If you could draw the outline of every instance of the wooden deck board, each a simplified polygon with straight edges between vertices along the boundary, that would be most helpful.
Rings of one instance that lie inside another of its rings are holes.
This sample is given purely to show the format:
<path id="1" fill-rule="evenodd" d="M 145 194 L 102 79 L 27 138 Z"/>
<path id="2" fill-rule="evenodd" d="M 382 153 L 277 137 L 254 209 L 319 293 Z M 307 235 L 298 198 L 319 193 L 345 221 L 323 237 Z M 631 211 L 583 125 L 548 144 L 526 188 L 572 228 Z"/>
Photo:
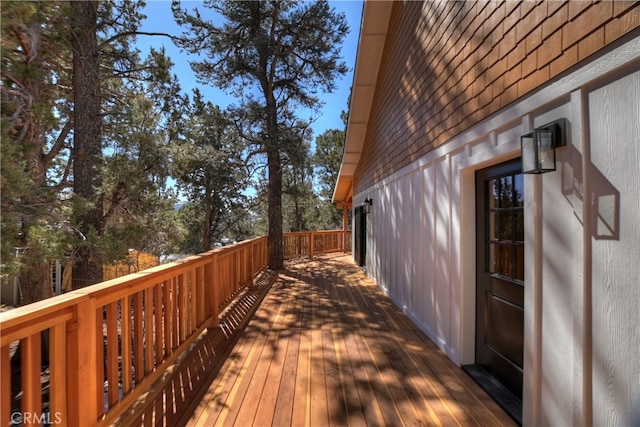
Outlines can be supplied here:
<path id="1" fill-rule="evenodd" d="M 461 370 L 457 367 L 345 256 L 331 255 L 304 262 L 289 262 L 278 278 L 233 348 L 187 423 L 191 426 L 230 425 L 245 426 L 271 426 L 460 425 L 514 425 L 513 421 Z"/>
<path id="2" fill-rule="evenodd" d="M 310 383 L 311 331 L 308 329 L 302 329 L 300 332 L 300 342 L 298 362 L 296 374 L 294 396 L 291 425 L 297 426 L 310 425 L 306 415 L 309 414 L 310 401 L 308 398 Z"/>
<path id="3" fill-rule="evenodd" d="M 288 369 L 283 369 L 280 386 L 276 397 L 273 420 L 273 425 L 279 426 L 292 425 L 293 408 L 293 404 L 295 397 L 295 388 L 300 350 L 301 334 L 299 329 L 293 329 L 288 338 L 287 349 L 283 364 Z"/>

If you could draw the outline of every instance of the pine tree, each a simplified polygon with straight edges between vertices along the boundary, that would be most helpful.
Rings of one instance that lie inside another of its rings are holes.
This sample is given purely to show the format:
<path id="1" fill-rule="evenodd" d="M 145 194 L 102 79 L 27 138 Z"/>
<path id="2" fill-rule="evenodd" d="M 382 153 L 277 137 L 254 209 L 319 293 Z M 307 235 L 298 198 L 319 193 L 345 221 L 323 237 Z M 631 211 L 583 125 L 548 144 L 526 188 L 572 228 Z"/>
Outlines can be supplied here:
<path id="1" fill-rule="evenodd" d="M 176 21 L 186 29 L 179 45 L 189 52 L 204 55 L 205 59 L 193 61 L 192 67 L 202 82 L 211 82 L 235 95 L 240 103 L 238 111 L 245 111 L 244 120 L 240 124 L 246 141 L 255 143 L 266 158 L 268 182 L 269 250 L 269 266 L 273 269 L 282 269 L 283 262 L 282 230 L 283 128 L 288 114 L 298 106 L 317 108 L 320 103 L 316 95 L 318 90 L 333 91 L 336 77 L 347 72 L 346 64 L 340 62 L 339 48 L 348 30 L 345 16 L 334 12 L 325 0 L 309 3 L 284 0 L 272 1 L 246 1 L 224 0 L 206 2 L 205 5 L 224 18 L 224 24 L 218 26 L 206 19 L 197 11 L 191 14 L 181 8 L 179 2 L 174 0 L 172 7 Z"/>
<path id="2" fill-rule="evenodd" d="M 121 236 L 140 237 L 155 229 L 143 218 L 156 215 L 165 217 L 173 202 L 161 199 L 169 194 L 164 189 L 168 168 L 161 166 L 168 153 L 160 154 L 158 144 L 167 143 L 168 135 L 156 135 L 155 127 L 169 116 L 168 100 L 179 91 L 175 78 L 169 75 L 171 64 L 162 51 L 152 51 L 146 61 L 141 61 L 134 42 L 140 22 L 144 17 L 140 12 L 145 2 L 71 1 L 71 43 L 73 54 L 74 132 L 73 167 L 75 205 L 76 211 L 75 220 L 82 239 L 76 247 L 73 280 L 75 288 L 98 282 L 102 280 L 102 263 L 113 260 L 119 250 L 123 254 L 122 245 L 132 241 Z M 138 127 L 146 122 L 145 130 Z M 149 209 L 145 214 L 141 209 Z"/>
<path id="3" fill-rule="evenodd" d="M 94 1 L 71 1 L 71 43 L 73 54 L 73 117 L 74 125 L 72 154 L 74 163 L 73 171 L 74 193 L 87 203 L 76 219 L 83 241 L 76 249 L 73 271 L 73 288 L 75 289 L 99 282 L 102 278 L 102 262 L 96 249 L 92 242 L 103 234 L 104 224 L 103 200 L 100 194 L 96 194 L 96 190 L 102 186 L 101 170 L 102 166 L 102 101 L 100 67 L 100 52 L 98 46 L 98 11 L 99 3 Z"/>

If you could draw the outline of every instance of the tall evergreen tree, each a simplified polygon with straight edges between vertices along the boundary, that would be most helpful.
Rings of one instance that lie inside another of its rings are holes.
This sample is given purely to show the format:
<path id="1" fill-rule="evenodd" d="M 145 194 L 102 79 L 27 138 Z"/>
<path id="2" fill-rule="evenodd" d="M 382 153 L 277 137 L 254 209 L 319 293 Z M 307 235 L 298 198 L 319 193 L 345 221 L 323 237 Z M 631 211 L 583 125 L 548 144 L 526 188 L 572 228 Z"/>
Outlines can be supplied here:
<path id="1" fill-rule="evenodd" d="M 149 120 L 141 109 L 152 111 L 156 101 L 166 101 L 180 90 L 169 74 L 170 63 L 161 51 L 152 51 L 147 61 L 141 61 L 133 43 L 143 16 L 140 11 L 144 5 L 143 1 L 120 2 L 108 1 L 71 1 L 71 18 L 73 62 L 74 124 L 73 173 L 77 227 L 83 239 L 76 247 L 73 280 L 75 288 L 98 282 L 102 279 L 102 265 L 109 257 L 110 242 L 120 241 L 108 236 L 109 223 L 114 224 L 114 215 L 124 212 L 131 213 L 133 205 L 161 208 L 162 203 L 148 204 L 153 199 L 149 184 L 159 192 L 167 173 L 162 171 L 161 162 L 154 162 L 151 156 L 158 158 L 156 149 L 148 150 L 151 145 L 161 143 L 160 139 L 153 136 L 153 126 L 159 126 L 162 120 L 158 119 L 141 134 L 135 120 Z M 131 171 L 143 172 L 133 175 L 111 174 L 106 181 L 104 173 L 118 171 L 113 167 L 131 160 L 137 156 Z M 105 159 L 105 148 L 113 143 L 117 148 L 110 148 L 114 159 Z M 117 127 L 112 124 L 125 118 L 125 126 Z M 153 174 L 149 173 L 150 164 L 156 168 Z M 151 138 L 143 149 L 145 142 L 140 138 Z M 161 109 L 167 114 L 166 105 L 161 104 Z M 121 231 L 121 227 L 113 227 L 114 232 Z M 150 104 L 144 97 L 155 99 Z"/>
<path id="2" fill-rule="evenodd" d="M 253 110 L 251 123 L 243 123 L 243 133 L 247 141 L 254 141 L 266 158 L 268 178 L 269 266 L 274 269 L 283 268 L 282 223 L 282 150 L 285 115 L 299 106 L 314 108 L 319 107 L 318 90 L 333 91 L 336 77 L 347 72 L 347 66 L 340 61 L 339 48 L 348 30 L 345 15 L 335 13 L 324 0 L 310 3 L 286 0 L 266 1 L 246 1 L 224 0 L 204 2 L 206 6 L 223 17 L 224 23 L 219 26 L 204 18 L 198 11 L 191 13 L 181 8 L 179 1 L 174 0 L 172 7 L 177 22 L 185 28 L 185 35 L 178 44 L 188 52 L 205 56 L 204 60 L 197 60 L 190 64 L 202 82 L 211 82 L 224 89 L 229 89 L 240 101 L 240 110 Z"/>
<path id="3" fill-rule="evenodd" d="M 95 191 L 103 185 L 100 170 L 102 166 L 102 103 L 100 65 L 100 53 L 98 47 L 98 11 L 99 3 L 95 1 L 71 1 L 71 43 L 73 54 L 73 118 L 74 122 L 73 143 L 73 155 L 74 166 L 73 171 L 74 193 L 88 203 L 76 220 L 84 241 L 76 250 L 73 274 L 73 287 L 78 288 L 99 282 L 102 278 L 102 263 L 94 245 L 92 237 L 101 237 L 104 227 L 104 216 L 101 195 Z"/>
<path id="4" fill-rule="evenodd" d="M 246 188 L 248 179 L 241 156 L 243 151 L 233 123 L 220 108 L 204 100 L 200 92 L 195 89 L 192 100 L 184 98 L 181 118 L 182 124 L 178 126 L 179 134 L 175 135 L 172 154 L 173 164 L 173 173 L 181 190 L 191 204 L 186 208 L 197 213 L 191 222 L 199 225 L 200 251 L 206 251 L 211 249 L 213 242 L 231 229 L 231 225 L 238 222 L 233 214 L 244 205 L 245 197 L 242 192 Z M 196 249 L 192 246 L 186 249 L 191 250 Z"/>
<path id="5" fill-rule="evenodd" d="M 0 89 L 2 98 L 1 176 L 2 194 L 2 273 L 20 277 L 24 303 L 33 302 L 50 296 L 52 291 L 49 261 L 63 256 L 66 225 L 63 201 L 59 194 L 69 186 L 69 132 L 71 128 L 67 98 L 68 93 L 70 56 L 64 41 L 67 29 L 65 4 L 50 2 L 4 2 L 2 6 L 2 60 Z"/>

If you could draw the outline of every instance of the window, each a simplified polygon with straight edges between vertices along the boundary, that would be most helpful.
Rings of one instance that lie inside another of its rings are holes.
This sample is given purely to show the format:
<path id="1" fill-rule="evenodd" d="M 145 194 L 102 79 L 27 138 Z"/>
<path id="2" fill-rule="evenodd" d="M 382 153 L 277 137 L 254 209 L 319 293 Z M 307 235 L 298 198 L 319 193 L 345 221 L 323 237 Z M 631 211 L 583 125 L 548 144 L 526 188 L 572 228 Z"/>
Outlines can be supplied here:
<path id="1" fill-rule="evenodd" d="M 522 281 L 524 280 L 524 197 L 523 177 L 520 173 L 509 175 L 487 180 L 489 201 L 488 205 L 487 240 L 489 256 L 487 270 L 491 273 Z"/>

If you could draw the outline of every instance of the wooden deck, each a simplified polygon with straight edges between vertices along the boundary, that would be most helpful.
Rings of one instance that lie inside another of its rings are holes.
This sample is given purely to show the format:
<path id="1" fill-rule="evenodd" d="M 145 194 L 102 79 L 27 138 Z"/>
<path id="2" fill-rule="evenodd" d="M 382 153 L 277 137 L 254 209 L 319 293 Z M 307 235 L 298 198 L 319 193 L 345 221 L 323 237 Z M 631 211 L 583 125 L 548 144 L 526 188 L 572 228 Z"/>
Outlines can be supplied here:
<path id="1" fill-rule="evenodd" d="M 281 272 L 243 332 L 215 373 L 206 389 L 191 396 L 190 418 L 180 417 L 189 426 L 234 425 L 238 426 L 413 425 L 514 425 L 512 421 L 462 370 L 457 367 L 350 261 L 350 256 L 320 256 L 312 261 L 289 262 L 285 271 Z M 181 400 L 189 400 L 190 395 L 183 395 Z"/>

